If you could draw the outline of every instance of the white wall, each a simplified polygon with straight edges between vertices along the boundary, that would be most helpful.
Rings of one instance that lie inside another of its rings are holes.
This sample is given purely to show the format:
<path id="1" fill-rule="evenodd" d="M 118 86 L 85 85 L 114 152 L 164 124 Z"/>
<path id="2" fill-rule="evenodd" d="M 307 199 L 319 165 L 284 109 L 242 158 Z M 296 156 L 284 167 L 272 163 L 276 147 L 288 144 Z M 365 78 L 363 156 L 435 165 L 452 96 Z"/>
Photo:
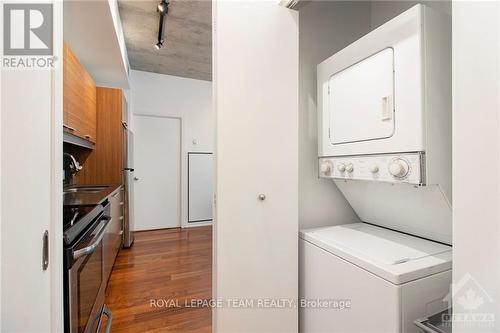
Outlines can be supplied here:
<path id="1" fill-rule="evenodd" d="M 132 70 L 129 79 L 130 83 L 129 106 L 132 114 L 147 115 L 182 117 L 182 143 L 181 152 L 182 156 L 181 163 L 181 204 L 182 226 L 187 226 L 187 153 L 192 151 L 205 152 L 212 152 L 214 143 L 214 115 L 212 103 L 212 82 L 178 77 L 154 73 Z M 133 116 L 129 121 L 131 130 L 134 130 Z M 196 144 L 192 141 L 196 140 Z"/>
<path id="2" fill-rule="evenodd" d="M 158 115 L 162 116 L 175 115 L 182 115 L 184 119 L 185 136 L 186 140 L 186 147 L 188 151 L 212 151 L 214 140 L 212 101 L 212 82 L 178 77 L 147 72 L 132 70 L 130 77 L 131 112 L 135 114 Z M 198 144 L 193 144 L 194 139 L 198 140 Z"/>
<path id="3" fill-rule="evenodd" d="M 431 1 L 378 1 L 376 0 L 371 2 L 371 25 L 372 29 L 374 29 L 398 15 L 408 9 L 415 5 L 420 3 L 439 11 L 444 12 L 451 15 L 451 1 L 435 1 L 437 0 Z"/>
<path id="4" fill-rule="evenodd" d="M 317 120 L 316 65 L 370 31 L 370 2 L 341 2 L 317 1 L 308 4 L 300 10 L 299 41 L 299 185 L 299 227 L 304 228 L 340 224 L 360 221 L 348 203 L 332 181 L 318 178 L 318 163 Z"/>
<path id="5" fill-rule="evenodd" d="M 126 46 L 123 29 L 122 23 L 119 12 L 118 1 L 116 0 L 108 0 L 109 5 L 112 18 L 119 47 L 126 73 L 128 75 L 130 71 L 130 67 L 128 57 Z"/>
<path id="6" fill-rule="evenodd" d="M 470 274 L 486 291 L 487 296 L 476 286 L 472 285 L 472 289 L 485 302 L 470 313 L 491 313 L 496 315 L 496 327 L 479 329 L 476 324 L 468 328 L 454 323 L 453 332 L 498 332 L 500 328 L 500 199 L 500 114 L 500 64 L 500 4 L 496 2 L 453 2 L 453 75 L 454 79 L 453 160 L 453 193 L 454 221 L 453 239 L 454 251 L 453 265 L 454 283 L 460 281 L 466 274 Z M 459 303 L 459 297 L 454 296 L 454 312 L 465 312 Z M 455 292 L 463 295 L 469 289 L 455 285 Z"/>

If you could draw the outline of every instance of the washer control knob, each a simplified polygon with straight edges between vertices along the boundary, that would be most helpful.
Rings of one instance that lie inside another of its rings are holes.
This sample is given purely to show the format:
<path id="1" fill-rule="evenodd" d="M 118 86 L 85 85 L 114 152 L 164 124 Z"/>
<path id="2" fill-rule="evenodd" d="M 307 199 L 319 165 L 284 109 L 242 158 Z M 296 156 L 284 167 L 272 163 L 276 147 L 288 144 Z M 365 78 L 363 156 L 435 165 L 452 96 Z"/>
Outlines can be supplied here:
<path id="1" fill-rule="evenodd" d="M 375 164 L 370 167 L 370 172 L 374 174 L 379 172 L 379 168 L 378 165 Z"/>
<path id="2" fill-rule="evenodd" d="M 330 174 L 332 170 L 332 164 L 328 161 L 324 162 L 322 162 L 320 166 L 320 173 L 326 175 L 330 175 Z"/>
<path id="3" fill-rule="evenodd" d="M 339 163 L 337 167 L 338 171 L 342 173 L 346 171 L 346 167 L 344 163 Z"/>
<path id="4" fill-rule="evenodd" d="M 351 173 L 352 172 L 354 171 L 354 165 L 352 163 L 348 163 L 345 168 L 347 172 Z"/>
<path id="5" fill-rule="evenodd" d="M 389 172 L 393 177 L 398 178 L 403 178 L 408 175 L 409 170 L 409 166 L 407 162 L 405 160 L 401 159 L 395 159 L 390 163 L 389 168 Z"/>

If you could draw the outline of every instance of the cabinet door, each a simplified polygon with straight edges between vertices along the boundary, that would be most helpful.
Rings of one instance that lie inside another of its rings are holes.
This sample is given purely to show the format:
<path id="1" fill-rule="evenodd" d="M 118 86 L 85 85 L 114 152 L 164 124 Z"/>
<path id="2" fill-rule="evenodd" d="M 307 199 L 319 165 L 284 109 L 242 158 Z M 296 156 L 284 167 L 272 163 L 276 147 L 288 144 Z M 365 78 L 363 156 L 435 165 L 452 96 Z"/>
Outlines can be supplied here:
<path id="1" fill-rule="evenodd" d="M 226 300 L 255 300 L 253 307 L 224 307 L 215 309 L 214 332 L 298 332 L 298 310 L 292 307 L 273 309 L 257 305 L 258 300 L 281 299 L 296 301 L 298 293 L 298 186 L 298 12 L 284 8 L 271 1 L 215 1 L 214 74 L 216 117 L 216 207 L 214 245 L 214 282 L 215 298 Z"/>
<path id="2" fill-rule="evenodd" d="M 77 179 L 79 184 L 123 184 L 123 133 L 124 129 L 122 123 L 122 102 L 123 94 L 120 89 L 97 87 L 97 119 L 99 126 L 97 133 L 97 141 L 93 150 L 85 161 L 83 170 L 77 174 Z"/>
<path id="3" fill-rule="evenodd" d="M 68 44 L 64 43 L 63 85 L 64 93 L 63 101 L 64 115 L 64 128 L 71 133 L 95 143 L 96 139 L 96 87 L 92 78 L 78 60 L 70 48 Z"/>
<path id="4" fill-rule="evenodd" d="M 107 227 L 105 234 L 103 245 L 104 245 L 104 274 L 105 280 L 109 279 L 116 257 L 121 246 L 122 234 L 121 232 L 122 228 L 123 213 L 122 212 L 122 189 L 118 189 L 111 195 L 110 200 L 111 220 Z"/>
<path id="5" fill-rule="evenodd" d="M 87 78 L 88 81 L 83 86 L 85 98 L 84 109 L 83 107 L 84 117 L 84 121 L 80 130 L 83 138 L 95 143 L 97 139 L 97 126 L 96 103 L 96 88 L 92 80 L 89 75 Z"/>

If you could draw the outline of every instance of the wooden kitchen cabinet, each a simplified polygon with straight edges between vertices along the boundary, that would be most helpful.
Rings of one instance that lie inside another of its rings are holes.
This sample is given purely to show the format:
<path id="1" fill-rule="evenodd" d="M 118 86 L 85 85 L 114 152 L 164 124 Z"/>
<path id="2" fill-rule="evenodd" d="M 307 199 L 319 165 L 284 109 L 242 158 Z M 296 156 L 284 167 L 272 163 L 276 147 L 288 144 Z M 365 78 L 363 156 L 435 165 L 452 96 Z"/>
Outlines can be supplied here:
<path id="1" fill-rule="evenodd" d="M 103 240 L 104 260 L 104 276 L 106 281 L 108 280 L 117 255 L 121 247 L 122 242 L 123 208 L 123 194 L 122 187 L 120 187 L 110 195 L 109 199 L 110 207 L 110 215 L 111 219 L 106 228 L 105 235 Z"/>
<path id="2" fill-rule="evenodd" d="M 95 143 L 97 136 L 96 94 L 96 87 L 93 79 L 77 58 L 67 43 L 64 43 L 63 48 L 63 127 L 65 131 Z"/>
<path id="3" fill-rule="evenodd" d="M 124 140 L 123 111 L 127 106 L 121 89 L 96 87 L 97 111 L 97 141 L 94 148 L 83 163 L 83 169 L 77 175 L 77 184 L 122 184 L 124 163 L 123 158 Z"/>

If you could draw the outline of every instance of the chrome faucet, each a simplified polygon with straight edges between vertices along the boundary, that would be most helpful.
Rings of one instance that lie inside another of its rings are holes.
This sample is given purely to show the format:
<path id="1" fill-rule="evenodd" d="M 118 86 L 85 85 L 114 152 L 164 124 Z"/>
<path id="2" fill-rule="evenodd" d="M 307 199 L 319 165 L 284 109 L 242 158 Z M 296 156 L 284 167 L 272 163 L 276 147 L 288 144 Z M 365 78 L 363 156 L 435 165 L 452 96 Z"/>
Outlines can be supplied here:
<path id="1" fill-rule="evenodd" d="M 69 160 L 68 166 L 69 168 L 70 173 L 73 174 L 82 170 L 82 166 L 80 164 L 74 157 L 74 156 L 68 153 L 64 153 L 64 156 L 68 158 Z"/>

